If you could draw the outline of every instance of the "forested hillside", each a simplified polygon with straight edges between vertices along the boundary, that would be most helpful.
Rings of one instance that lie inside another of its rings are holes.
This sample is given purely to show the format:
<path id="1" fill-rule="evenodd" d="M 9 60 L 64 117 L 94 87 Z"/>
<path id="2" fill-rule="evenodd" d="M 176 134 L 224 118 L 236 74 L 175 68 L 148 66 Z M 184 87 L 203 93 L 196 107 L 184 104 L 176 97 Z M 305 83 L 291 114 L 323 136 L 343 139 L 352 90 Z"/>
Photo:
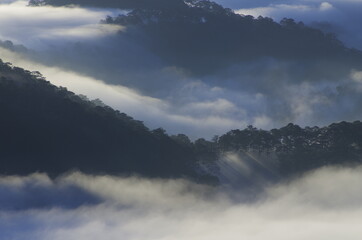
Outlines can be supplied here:
<path id="1" fill-rule="evenodd" d="M 45 172 L 54 176 L 73 170 L 78 170 L 88 173 L 129 174 L 137 174 L 154 177 L 188 177 L 199 180 L 216 181 L 211 175 L 218 175 L 218 161 L 227 153 L 252 153 L 263 162 L 277 161 L 277 173 L 282 177 L 288 177 L 324 166 L 334 165 L 359 164 L 362 158 L 362 123 L 358 121 L 351 123 L 343 122 L 333 124 L 327 127 L 310 127 L 302 128 L 297 125 L 290 124 L 282 128 L 268 131 L 255 128 L 251 126 L 243 130 L 233 130 L 219 137 L 215 136 L 212 142 L 201 138 L 193 142 L 184 134 L 168 136 L 162 128 L 150 130 L 142 123 L 105 105 L 98 99 L 91 101 L 84 96 L 79 96 L 61 87 L 56 87 L 44 79 L 39 72 L 30 72 L 7 63 L 0 62 L 0 105 L 1 109 L 0 128 L 0 174 L 28 174 L 34 172 Z M 206 173 L 203 166 L 214 167 L 213 172 Z M 251 169 L 260 172 L 266 169 Z"/>
<path id="2" fill-rule="evenodd" d="M 78 170 L 90 173 L 128 174 L 138 174 L 155 177 L 178 177 L 183 176 L 196 177 L 195 166 L 196 160 L 193 148 L 181 145 L 166 135 L 163 129 L 158 129 L 151 131 L 144 126 L 142 122 L 135 120 L 125 114 L 107 107 L 99 100 L 88 101 L 85 96 L 78 96 L 64 88 L 54 86 L 44 79 L 39 72 L 30 72 L 0 61 L 0 107 L 1 111 L 0 126 L 0 174 L 27 174 L 38 171 L 56 175 L 72 170 Z"/>

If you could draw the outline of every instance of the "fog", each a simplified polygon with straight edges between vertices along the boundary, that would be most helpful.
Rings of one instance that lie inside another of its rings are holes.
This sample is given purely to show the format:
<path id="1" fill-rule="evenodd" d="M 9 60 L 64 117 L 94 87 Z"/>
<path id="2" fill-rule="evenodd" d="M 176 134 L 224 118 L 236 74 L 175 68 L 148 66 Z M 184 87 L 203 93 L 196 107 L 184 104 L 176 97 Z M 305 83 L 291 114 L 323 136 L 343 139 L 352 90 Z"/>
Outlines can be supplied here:
<path id="1" fill-rule="evenodd" d="M 362 235 L 361 225 L 362 197 L 360 186 L 362 168 L 325 168 L 307 174 L 299 179 L 266 187 L 253 203 L 242 201 L 243 191 L 235 189 L 231 191 L 222 186 L 214 187 L 199 185 L 183 180 L 144 179 L 137 177 L 128 177 L 93 176 L 74 173 L 51 181 L 46 175 L 36 174 L 25 177 L 1 177 L 0 182 L 1 197 L 0 228 L 2 239 L 78 239 L 122 239 L 126 240 L 135 239 L 149 240 L 154 239 L 173 239 L 177 240 L 188 239 L 250 239 L 254 240 L 275 239 L 349 239 L 360 239 Z M 32 201 L 21 201 L 25 206 L 17 207 L 21 197 Z M 63 203 L 72 201 L 78 202 L 72 206 Z"/>

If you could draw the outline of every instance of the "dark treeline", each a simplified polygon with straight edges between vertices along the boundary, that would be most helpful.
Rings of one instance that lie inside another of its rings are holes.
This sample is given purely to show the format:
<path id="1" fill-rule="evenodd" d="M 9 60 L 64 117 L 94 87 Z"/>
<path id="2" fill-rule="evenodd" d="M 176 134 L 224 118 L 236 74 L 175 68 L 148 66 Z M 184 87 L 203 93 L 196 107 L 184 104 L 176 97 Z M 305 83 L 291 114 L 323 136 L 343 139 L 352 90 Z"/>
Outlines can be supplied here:
<path id="1" fill-rule="evenodd" d="M 152 177 L 181 177 L 202 178 L 202 173 L 196 171 L 198 159 L 193 147 L 187 147 L 169 137 L 163 129 L 150 130 L 146 128 L 142 122 L 135 120 L 123 113 L 116 111 L 105 105 L 99 100 L 88 101 L 84 96 L 78 96 L 64 88 L 59 88 L 49 83 L 37 72 L 30 72 L 0 61 L 0 107 L 1 111 L 0 126 L 0 174 L 28 174 L 34 172 L 45 172 L 53 176 L 61 174 L 71 170 L 78 170 L 89 173 L 126 174 L 134 173 Z"/>
<path id="2" fill-rule="evenodd" d="M 253 151 L 270 158 L 272 155 L 276 157 L 279 164 L 279 173 L 283 176 L 290 176 L 301 173 L 324 166 L 337 165 L 360 164 L 362 160 L 362 122 L 356 121 L 352 123 L 342 122 L 332 124 L 326 127 L 308 127 L 302 128 L 297 125 L 291 123 L 284 127 L 268 131 L 257 129 L 251 126 L 243 130 L 233 130 L 221 136 L 218 140 L 218 151 L 223 152 L 232 151 L 236 152 L 241 151 Z"/>
<path id="3" fill-rule="evenodd" d="M 104 22 L 114 24 L 119 24 L 128 27 L 127 31 L 120 33 L 126 36 L 143 43 L 168 62 L 181 67 L 195 74 L 205 74 L 240 63 L 253 60 L 254 61 L 264 57 L 290 61 L 298 61 L 304 65 L 309 61 L 314 63 L 318 62 L 319 67 L 337 65 L 341 68 L 344 63 L 348 71 L 351 66 L 358 67 L 362 61 L 361 53 L 356 50 L 348 49 L 338 40 L 334 34 L 326 34 L 319 30 L 306 26 L 301 22 L 296 22 L 292 19 L 283 19 L 279 24 L 270 18 L 264 17 L 255 18 L 251 16 L 242 16 L 213 2 L 205 1 L 198 1 L 193 4 L 186 4 L 181 8 L 164 11 L 160 10 L 136 9 L 127 14 L 116 17 L 108 17 Z"/>

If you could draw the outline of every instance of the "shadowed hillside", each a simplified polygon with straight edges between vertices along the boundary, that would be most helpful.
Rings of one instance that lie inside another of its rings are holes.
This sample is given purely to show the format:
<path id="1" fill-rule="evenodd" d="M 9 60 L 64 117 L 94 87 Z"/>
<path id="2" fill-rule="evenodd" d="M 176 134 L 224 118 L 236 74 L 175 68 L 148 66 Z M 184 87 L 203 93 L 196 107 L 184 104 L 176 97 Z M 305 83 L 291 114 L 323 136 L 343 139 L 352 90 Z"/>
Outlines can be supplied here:
<path id="1" fill-rule="evenodd" d="M 119 33 L 126 39 L 144 46 L 163 59 L 166 64 L 182 68 L 191 74 L 199 76 L 216 72 L 236 65 L 268 58 L 294 62 L 299 67 L 299 71 L 303 71 L 305 78 L 333 78 L 344 75 L 349 72 L 351 68 L 360 68 L 362 61 L 362 55 L 360 51 L 347 48 L 331 33 L 325 33 L 320 30 L 306 26 L 301 22 L 296 22 L 292 19 L 285 18 L 279 23 L 267 17 L 255 18 L 251 16 L 243 16 L 235 13 L 231 10 L 211 1 L 203 0 L 193 0 L 183 1 L 179 0 L 165 1 L 161 0 L 143 1 L 110 0 L 106 1 L 78 0 L 46 0 L 42 1 L 31 1 L 31 5 L 49 5 L 60 6 L 74 4 L 82 6 L 89 6 L 131 9 L 128 14 L 115 17 L 109 17 L 102 22 L 126 26 L 127 30 Z M 125 44 L 121 40 L 119 44 Z"/>

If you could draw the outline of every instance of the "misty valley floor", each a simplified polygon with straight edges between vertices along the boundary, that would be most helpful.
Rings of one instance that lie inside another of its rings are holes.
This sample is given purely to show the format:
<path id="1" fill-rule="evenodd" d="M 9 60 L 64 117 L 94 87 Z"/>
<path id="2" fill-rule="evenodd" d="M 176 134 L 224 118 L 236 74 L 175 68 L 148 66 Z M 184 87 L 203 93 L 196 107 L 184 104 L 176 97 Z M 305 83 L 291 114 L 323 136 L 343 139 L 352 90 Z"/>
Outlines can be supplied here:
<path id="1" fill-rule="evenodd" d="M 75 173 L 51 180 L 45 175 L 35 174 L 24 177 L 4 176 L 0 178 L 0 225 L 1 239 L 27 240 L 32 239 L 65 239 L 69 240 L 94 239 L 150 240 L 163 239 L 187 240 L 192 239 L 204 240 L 223 239 L 246 239 L 259 240 L 270 239 L 287 240 L 317 239 L 324 240 L 344 239 L 355 240 L 360 239 L 361 233 L 362 197 L 360 183 L 362 179 L 362 168 L 322 168 L 293 181 L 265 187 L 263 194 L 252 202 L 242 201 L 244 193 L 240 190 L 227 188 L 222 186 L 214 187 L 200 185 L 184 180 L 153 180 L 135 177 L 126 178 L 107 176 L 94 176 Z"/>

